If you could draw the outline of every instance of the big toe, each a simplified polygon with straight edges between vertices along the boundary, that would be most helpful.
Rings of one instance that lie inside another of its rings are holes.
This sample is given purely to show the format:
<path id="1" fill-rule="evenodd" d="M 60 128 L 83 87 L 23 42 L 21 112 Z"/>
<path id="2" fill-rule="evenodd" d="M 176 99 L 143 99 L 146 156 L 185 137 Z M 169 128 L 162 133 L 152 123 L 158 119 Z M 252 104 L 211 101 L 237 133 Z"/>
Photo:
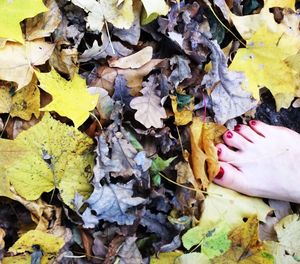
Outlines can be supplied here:
<path id="1" fill-rule="evenodd" d="M 232 165 L 225 162 L 220 162 L 221 169 L 220 170 L 219 174 L 214 178 L 214 182 L 219 185 L 228 188 L 242 193 L 247 194 L 247 185 L 243 173 L 233 166 Z"/>

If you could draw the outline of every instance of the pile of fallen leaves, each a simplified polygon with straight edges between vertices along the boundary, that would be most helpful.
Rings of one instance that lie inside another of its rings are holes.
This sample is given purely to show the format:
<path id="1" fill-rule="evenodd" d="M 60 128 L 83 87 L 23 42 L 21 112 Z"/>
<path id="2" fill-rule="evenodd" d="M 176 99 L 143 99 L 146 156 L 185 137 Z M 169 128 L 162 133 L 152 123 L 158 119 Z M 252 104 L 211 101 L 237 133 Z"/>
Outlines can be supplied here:
<path id="1" fill-rule="evenodd" d="M 254 117 L 260 103 L 260 94 L 267 90 L 278 110 L 287 108 L 299 109 L 300 57 L 299 15 L 296 11 L 296 0 L 208 0 L 188 1 L 168 0 L 0 0 L 0 176 L 2 183 L 0 189 L 0 260 L 4 263 L 114 263 L 133 264 L 254 263 L 269 264 L 298 263 L 300 259 L 300 223 L 298 213 L 299 207 L 285 202 L 252 198 L 212 184 L 212 180 L 219 170 L 215 144 L 222 141 L 221 136 L 227 130 Z M 268 114 L 263 107 L 259 115 Z"/>

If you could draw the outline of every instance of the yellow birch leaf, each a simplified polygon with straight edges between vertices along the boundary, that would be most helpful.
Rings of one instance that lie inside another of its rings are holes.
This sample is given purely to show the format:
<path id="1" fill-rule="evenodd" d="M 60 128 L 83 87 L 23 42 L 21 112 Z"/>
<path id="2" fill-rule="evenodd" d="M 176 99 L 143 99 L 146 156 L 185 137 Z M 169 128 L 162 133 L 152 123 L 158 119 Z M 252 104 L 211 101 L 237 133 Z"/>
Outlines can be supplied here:
<path id="1" fill-rule="evenodd" d="M 41 111 L 56 111 L 59 115 L 68 117 L 73 121 L 76 128 L 83 124 L 89 116 L 89 111 L 93 110 L 97 103 L 99 95 L 89 95 L 86 85 L 86 81 L 79 76 L 78 74 L 74 74 L 73 78 L 69 82 L 63 78 L 53 69 L 48 73 L 41 73 L 36 71 L 36 74 L 40 82 L 40 86 L 43 90 L 52 95 L 53 101 L 49 104 L 41 109 Z"/>
<path id="2" fill-rule="evenodd" d="M 40 91 L 37 86 L 36 78 L 34 78 L 33 81 L 22 89 L 18 91 L 11 93 L 11 88 L 15 88 L 7 83 L 0 88 L 0 113 L 9 113 L 13 117 L 17 116 L 25 120 L 30 120 L 33 113 L 37 119 L 40 113 L 39 111 L 40 105 Z"/>
<path id="3" fill-rule="evenodd" d="M 72 207 L 72 202 L 77 192 L 87 198 L 90 194 L 92 188 L 89 182 L 91 175 L 91 168 L 93 168 L 93 155 L 90 149 L 93 143 L 92 140 L 74 128 L 61 123 L 51 118 L 50 114 L 46 113 L 42 120 L 37 124 L 29 129 L 20 133 L 14 141 L 2 139 L 0 139 L 0 162 L 0 166 L 1 170 L 15 189 L 18 194 L 28 200 L 35 200 L 39 198 L 43 192 L 49 192 L 55 188 L 59 189 L 61 197 L 67 205 Z M 15 155 L 10 155 L 12 150 Z M 10 151 L 4 151 L 10 147 Z"/>
<path id="4" fill-rule="evenodd" d="M 50 44 L 39 38 L 38 40 L 27 42 L 23 45 L 19 44 L 20 43 L 7 42 L 4 48 L 0 49 L 0 60 L 1 64 L 0 71 L 0 79 L 8 81 L 12 81 L 17 83 L 19 89 L 29 84 L 32 78 L 34 71 L 33 66 L 38 65 L 42 65 L 48 60 L 52 53 L 55 47 L 55 44 Z"/>
<path id="5" fill-rule="evenodd" d="M 185 125 L 192 121 L 193 115 L 193 110 L 194 106 L 193 99 L 191 102 L 189 106 L 189 108 L 185 107 L 180 111 L 178 111 L 177 106 L 177 98 L 178 97 L 170 95 L 172 107 L 175 117 L 175 125 L 180 126 Z"/>
<path id="6" fill-rule="evenodd" d="M 0 38 L 3 38 L 16 41 L 24 44 L 24 41 L 21 30 L 20 23 L 22 21 L 26 18 L 33 17 L 40 13 L 45 12 L 49 9 L 44 5 L 42 0 L 15 0 L 11 1 L 5 0 L 0 0 Z"/>
<path id="7" fill-rule="evenodd" d="M 295 71 L 286 64 L 284 60 L 288 57 L 297 53 L 300 46 L 300 42 L 299 39 L 280 32 L 272 32 L 265 27 L 261 27 L 247 42 L 247 48 L 242 48 L 238 50 L 229 69 L 236 71 L 243 71 L 246 75 L 246 80 L 244 84 L 245 89 L 251 92 L 255 99 L 259 99 L 259 88 L 266 87 L 271 91 L 273 95 L 280 93 L 290 93 L 294 94 L 296 89 L 296 76 Z"/>
<path id="8" fill-rule="evenodd" d="M 169 7 L 166 3 L 165 0 L 141 0 L 143 4 L 144 8 L 144 11 L 142 15 L 142 24 L 144 25 L 149 23 L 156 19 L 159 15 L 167 15 L 168 11 L 169 11 Z"/>

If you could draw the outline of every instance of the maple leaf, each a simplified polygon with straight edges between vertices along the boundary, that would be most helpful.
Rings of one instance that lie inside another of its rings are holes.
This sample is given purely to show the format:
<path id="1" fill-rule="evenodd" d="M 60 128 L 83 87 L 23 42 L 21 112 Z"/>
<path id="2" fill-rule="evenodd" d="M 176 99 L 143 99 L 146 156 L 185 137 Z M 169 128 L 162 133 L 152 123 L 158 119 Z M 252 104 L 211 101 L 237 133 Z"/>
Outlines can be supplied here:
<path id="1" fill-rule="evenodd" d="M 247 80 L 244 84 L 245 88 L 250 91 L 255 98 L 259 99 L 259 89 L 266 86 L 272 93 L 274 95 L 281 93 L 288 93 L 295 94 L 296 86 L 296 80 L 295 71 L 287 65 L 284 60 L 290 56 L 297 54 L 298 50 L 300 47 L 300 43 L 299 39 L 280 32 L 272 32 L 265 27 L 261 27 L 247 42 L 247 48 L 241 48 L 239 49 L 230 66 L 230 70 L 242 71 L 246 73 Z M 280 108 L 281 104 L 276 106 Z"/>
<path id="2" fill-rule="evenodd" d="M 89 228 L 93 227 L 97 224 L 99 220 L 105 220 L 111 222 L 116 222 L 120 225 L 132 225 L 135 219 L 135 214 L 129 210 L 132 209 L 138 205 L 144 203 L 146 200 L 140 197 L 132 197 L 133 193 L 133 180 L 125 184 L 113 184 L 101 186 L 95 186 L 95 188 L 89 199 L 85 202 L 89 204 L 89 206 L 82 215 L 82 218 L 85 224 L 85 227 Z M 96 214 L 97 215 L 92 214 L 92 209 Z"/>
<path id="3" fill-rule="evenodd" d="M 49 9 L 44 5 L 42 0 L 25 0 L 27 1 L 19 0 L 10 1 L 4 0 L 0 0 L 0 37 L 5 38 L 10 40 L 14 40 L 21 43 L 25 43 L 22 35 L 22 31 L 20 26 L 20 22 L 26 18 L 33 17 L 40 13 L 45 12 Z"/>
<path id="4" fill-rule="evenodd" d="M 53 101 L 49 104 L 41 109 L 41 111 L 55 111 L 62 116 L 65 116 L 69 118 L 73 121 L 76 128 L 83 124 L 89 116 L 89 111 L 93 110 L 97 104 L 99 95 L 90 95 L 86 87 L 86 81 L 79 76 L 78 74 L 74 74 L 73 78 L 69 82 L 63 78 L 53 69 L 48 73 L 41 73 L 36 70 L 36 74 L 40 82 L 40 87 L 45 91 L 52 95 Z"/>
<path id="5" fill-rule="evenodd" d="M 8 42 L 0 51 L 0 60 L 2 65 L 5 65 L 0 68 L 0 79 L 10 81 L 16 82 L 18 85 L 18 90 L 31 82 L 34 71 L 33 66 L 41 65 L 45 63 L 50 57 L 55 47 L 55 44 L 51 44 L 39 39 L 33 41 L 27 42 L 23 45 L 16 43 Z"/>
<path id="6" fill-rule="evenodd" d="M 121 5 L 119 5 L 120 1 L 118 0 L 113 0 L 109 1 L 103 0 L 98 1 L 94 0 L 71 0 L 72 3 L 78 6 L 83 9 L 88 13 L 87 22 L 87 27 L 92 31 L 97 31 L 101 32 L 102 29 L 105 22 L 106 21 L 113 24 L 116 28 L 126 28 L 126 29 L 130 28 L 134 20 L 134 16 L 132 4 L 132 0 L 123 0 Z"/>
<path id="7" fill-rule="evenodd" d="M 162 119 L 167 117 L 165 109 L 161 105 L 160 97 L 156 95 L 155 90 L 158 85 L 154 76 L 150 76 L 148 79 L 148 82 L 143 82 L 144 88 L 140 92 L 144 95 L 135 98 L 131 100 L 130 105 L 131 109 L 136 109 L 137 111 L 134 116 L 136 120 L 143 124 L 146 128 L 150 128 L 152 126 L 156 128 L 160 128 L 164 125 Z"/>
<path id="8" fill-rule="evenodd" d="M 31 119 L 33 113 L 37 119 L 40 113 L 39 111 L 40 105 L 40 92 L 37 86 L 36 77 L 30 84 L 26 86 L 22 89 L 11 94 L 12 87 L 7 84 L 0 88 L 0 113 L 9 113 L 13 117 L 17 116 L 27 121 Z"/>
<path id="9" fill-rule="evenodd" d="M 246 217 L 256 216 L 261 221 L 265 221 L 265 217 L 272 209 L 264 203 L 261 199 L 249 197 L 211 183 L 207 190 L 208 194 L 204 202 L 204 210 L 199 225 L 191 229 L 186 233 L 184 235 L 182 240 L 184 246 L 188 249 L 197 244 L 200 243 L 207 233 L 210 230 L 218 223 L 222 221 L 229 225 L 231 230 L 235 227 L 243 223 L 243 218 Z"/>
<path id="10" fill-rule="evenodd" d="M 4 149 L 12 144 L 15 155 L 11 158 L 7 157 L 8 153 L 4 152 L 0 152 L 0 160 L 9 161 L 0 164 L 1 169 L 15 189 L 17 193 L 28 200 L 35 200 L 39 198 L 43 192 L 49 192 L 55 188 L 59 189 L 61 197 L 66 204 L 70 206 L 76 192 L 81 193 L 85 198 L 89 195 L 91 188 L 89 181 L 90 174 L 86 168 L 93 167 L 93 155 L 87 151 L 93 143 L 93 141 L 75 129 L 52 119 L 47 112 L 42 120 L 38 124 L 19 134 L 14 141 L 0 139 L 0 149 Z"/>

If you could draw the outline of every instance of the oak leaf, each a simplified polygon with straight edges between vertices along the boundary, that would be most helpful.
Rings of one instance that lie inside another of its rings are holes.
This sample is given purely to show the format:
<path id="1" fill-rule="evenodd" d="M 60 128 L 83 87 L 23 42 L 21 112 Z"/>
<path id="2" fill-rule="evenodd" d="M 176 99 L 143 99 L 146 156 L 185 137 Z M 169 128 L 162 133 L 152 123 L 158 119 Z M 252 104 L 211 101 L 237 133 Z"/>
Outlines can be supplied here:
<path id="1" fill-rule="evenodd" d="M 140 91 L 144 96 L 139 96 L 131 100 L 130 105 L 131 108 L 137 110 L 134 116 L 136 120 L 143 124 L 146 128 L 150 128 L 152 126 L 155 128 L 159 128 L 163 127 L 163 123 L 162 119 L 167 117 L 166 112 L 164 108 L 161 104 L 161 100 L 159 96 L 155 94 L 156 87 L 159 85 L 154 81 L 156 81 L 155 77 L 151 76 L 148 78 L 148 82 L 143 82 L 144 88 Z"/>
<path id="2" fill-rule="evenodd" d="M 27 42 L 23 45 L 19 44 L 20 43 L 7 42 L 4 48 L 0 49 L 0 61 L 2 66 L 0 69 L 0 79 L 8 81 L 12 81 L 17 83 L 19 89 L 29 84 L 32 79 L 33 74 L 34 70 L 33 66 L 41 65 L 45 63 L 50 57 L 55 47 L 55 44 L 49 44 L 43 40 L 39 39 L 33 41 Z"/>
<path id="3" fill-rule="evenodd" d="M 28 0 L 24 1 L 22 0 L 18 0 L 10 1 L 2 0 L 0 3 L 0 38 L 3 38 L 16 41 L 24 44 L 24 40 L 22 35 L 22 31 L 20 26 L 20 22 L 26 18 L 33 17 L 40 13 L 45 12 L 49 9 L 44 5 L 42 0 Z"/>
<path id="4" fill-rule="evenodd" d="M 41 73 L 36 70 L 36 74 L 40 83 L 40 87 L 45 91 L 52 95 L 53 99 L 51 103 L 39 110 L 44 111 L 55 111 L 62 116 L 65 116 L 69 118 L 73 121 L 76 128 L 83 124 L 89 116 L 89 111 L 93 110 L 97 104 L 99 95 L 98 94 L 90 95 L 86 87 L 86 81 L 79 76 L 78 74 L 74 74 L 73 78 L 69 82 L 63 78 L 53 69 L 48 73 Z"/>

